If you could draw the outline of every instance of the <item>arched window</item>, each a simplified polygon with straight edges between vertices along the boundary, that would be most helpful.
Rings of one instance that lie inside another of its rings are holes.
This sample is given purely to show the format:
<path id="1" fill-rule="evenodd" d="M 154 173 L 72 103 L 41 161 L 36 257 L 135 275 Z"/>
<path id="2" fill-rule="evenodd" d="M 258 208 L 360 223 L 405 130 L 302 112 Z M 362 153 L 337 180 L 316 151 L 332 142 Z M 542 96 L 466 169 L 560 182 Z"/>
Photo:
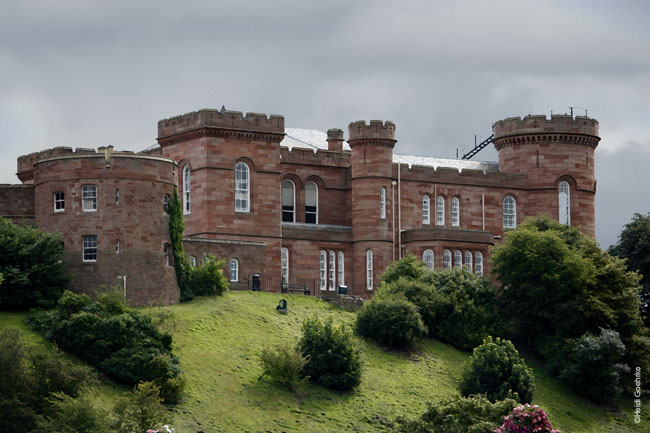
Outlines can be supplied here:
<path id="1" fill-rule="evenodd" d="M 166 214 L 168 211 L 170 200 L 170 196 L 166 194 L 163 197 L 163 210 Z"/>
<path id="2" fill-rule="evenodd" d="M 451 225 L 454 226 L 459 226 L 460 224 L 460 201 L 458 197 L 452 197 L 451 202 Z"/>
<path id="3" fill-rule="evenodd" d="M 367 250 L 366 253 L 366 282 L 367 290 L 373 290 L 373 251 L 371 250 Z"/>
<path id="4" fill-rule="evenodd" d="M 558 188 L 559 210 L 559 222 L 562 224 L 571 225 L 570 216 L 570 190 L 568 182 L 564 181 L 560 181 Z"/>
<path id="5" fill-rule="evenodd" d="M 334 292 L 335 288 L 335 282 L 336 282 L 335 278 L 336 274 L 335 275 L 335 270 L 336 262 L 335 264 L 336 257 L 334 251 L 329 251 L 329 273 L 328 277 L 329 281 L 329 290 Z"/>
<path id="6" fill-rule="evenodd" d="M 318 189 L 315 183 L 310 181 L 305 184 L 305 222 L 311 224 L 318 224 Z"/>
<path id="7" fill-rule="evenodd" d="M 423 195 L 422 200 L 422 223 L 425 224 L 430 224 L 430 200 L 428 196 L 427 195 Z"/>
<path id="8" fill-rule="evenodd" d="M 288 284 L 289 280 L 289 252 L 287 248 L 281 248 L 281 273 L 282 281 L 283 285 Z"/>
<path id="9" fill-rule="evenodd" d="M 233 282 L 237 282 L 238 280 L 238 272 L 239 268 L 237 259 L 231 259 L 230 264 L 230 281 Z"/>
<path id="10" fill-rule="evenodd" d="M 444 250 L 443 255 L 443 268 L 448 269 L 452 267 L 452 255 L 450 251 L 451 250 Z"/>
<path id="11" fill-rule="evenodd" d="M 289 180 L 282 181 L 282 222 L 295 222 L 295 187 L 293 182 Z"/>
<path id="12" fill-rule="evenodd" d="M 454 252 L 454 267 L 459 268 L 463 267 L 462 266 L 462 254 L 460 251 L 456 250 Z"/>
<path id="13" fill-rule="evenodd" d="M 471 252 L 470 251 L 466 251 L 465 254 L 465 269 L 469 272 L 471 273 L 473 269 L 472 263 L 473 261 L 473 256 Z"/>
<path id="14" fill-rule="evenodd" d="M 191 214 L 191 173 L 190 169 L 189 164 L 186 164 L 183 170 L 183 214 Z"/>
<path id="15" fill-rule="evenodd" d="M 326 290 L 326 286 L 327 280 L 326 282 L 327 264 L 327 254 L 324 250 L 320 250 L 320 290 Z"/>
<path id="16" fill-rule="evenodd" d="M 250 212 L 250 173 L 248 165 L 243 162 L 238 162 L 235 167 L 235 211 L 242 212 Z"/>
<path id="17" fill-rule="evenodd" d="M 423 262 L 428 269 L 434 269 L 434 254 L 432 250 L 428 249 L 423 252 Z"/>
<path id="18" fill-rule="evenodd" d="M 192 256 L 189 257 L 190 263 L 190 264 L 192 267 L 196 267 L 197 263 L 196 257 Z"/>
<path id="19" fill-rule="evenodd" d="M 504 198 L 503 203 L 503 228 L 516 228 L 516 204 L 515 199 L 509 195 Z"/>
<path id="20" fill-rule="evenodd" d="M 475 255 L 475 273 L 481 275 L 483 275 L 483 256 L 481 252 L 476 252 Z"/>
<path id="21" fill-rule="evenodd" d="M 380 194 L 380 218 L 385 219 L 386 217 L 386 189 L 385 187 L 381 187 Z"/>
<path id="22" fill-rule="evenodd" d="M 164 243 L 163 245 L 163 249 L 165 264 L 166 266 L 170 266 L 170 246 L 168 243 Z"/>
<path id="23" fill-rule="evenodd" d="M 445 201 L 444 197 L 440 196 L 438 196 L 436 200 L 436 224 L 441 226 L 445 224 Z"/>
<path id="24" fill-rule="evenodd" d="M 344 254 L 341 250 L 337 253 L 338 263 L 338 285 L 340 286 L 344 286 L 345 284 L 344 267 Z"/>

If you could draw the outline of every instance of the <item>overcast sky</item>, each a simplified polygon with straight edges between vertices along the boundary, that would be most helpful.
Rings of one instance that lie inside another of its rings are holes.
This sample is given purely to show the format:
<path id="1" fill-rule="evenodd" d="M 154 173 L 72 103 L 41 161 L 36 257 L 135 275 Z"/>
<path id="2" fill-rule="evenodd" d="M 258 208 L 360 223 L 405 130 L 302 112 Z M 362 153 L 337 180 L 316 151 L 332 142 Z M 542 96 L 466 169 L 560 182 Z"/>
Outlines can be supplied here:
<path id="1" fill-rule="evenodd" d="M 596 152 L 597 197 L 596 210 L 597 239 L 604 248 L 612 244 L 635 212 L 650 212 L 650 3 L 644 0 L 619 2 L 490 0 L 486 1 L 310 1 L 306 0 L 220 1 L 22 1 L 0 0 L 0 183 L 14 183 L 17 156 L 55 146 L 96 147 L 113 144 L 118 150 L 140 150 L 156 142 L 157 120 L 203 108 L 217 108 L 285 115 L 285 126 L 326 130 L 335 127 L 347 130 L 348 122 L 363 119 L 393 120 L 397 126 L 396 153 L 448 157 L 472 148 L 475 134 L 481 139 L 490 136 L 492 123 L 504 117 L 568 112 L 570 106 L 579 107 L 574 112 L 598 118 L 602 140 Z M 496 151 L 492 148 L 480 152 L 475 159 L 496 161 Z"/>

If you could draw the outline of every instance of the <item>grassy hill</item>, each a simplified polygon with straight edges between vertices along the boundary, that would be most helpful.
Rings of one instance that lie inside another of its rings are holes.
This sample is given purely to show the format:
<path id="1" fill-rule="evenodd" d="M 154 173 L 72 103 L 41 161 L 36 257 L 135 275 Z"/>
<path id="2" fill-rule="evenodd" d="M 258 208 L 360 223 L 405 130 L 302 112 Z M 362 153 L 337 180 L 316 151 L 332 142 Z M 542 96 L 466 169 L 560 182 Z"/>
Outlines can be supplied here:
<path id="1" fill-rule="evenodd" d="M 303 319 L 313 313 L 321 317 L 333 316 L 336 321 L 352 325 L 355 315 L 313 297 L 249 292 L 232 292 L 218 298 L 204 298 L 167 308 L 176 318 L 174 341 L 187 381 L 186 400 L 174 408 L 176 432 L 350 432 L 391 431 L 387 426 L 399 415 L 417 416 L 423 412 L 428 401 L 440 399 L 455 393 L 461 370 L 469 354 L 433 340 L 426 340 L 415 354 L 387 352 L 367 342 L 363 343 L 364 368 L 361 387 L 351 393 L 339 393 L 311 384 L 304 384 L 293 393 L 265 379 L 258 380 L 261 370 L 259 358 L 262 349 L 287 342 L 293 345 L 298 340 Z M 631 414 L 632 400 L 621 401 L 622 411 L 601 408 L 574 394 L 555 379 L 547 375 L 541 366 L 531 363 L 535 371 L 536 397 L 534 402 L 549 412 L 552 422 L 565 433 L 594 432 L 615 432 L 620 433 L 650 431 L 650 418 L 647 413 L 640 425 L 633 424 Z M 124 392 L 124 388 L 108 383 L 100 387 L 100 399 L 106 407 L 120 394 Z M 26 329 L 22 322 L 24 314 L 0 313 L 0 327 L 16 327 Z M 286 316 L 276 313 L 275 306 L 282 297 L 288 300 L 289 312 Z M 46 344 L 40 337 L 32 333 L 29 338 L 33 343 Z"/>

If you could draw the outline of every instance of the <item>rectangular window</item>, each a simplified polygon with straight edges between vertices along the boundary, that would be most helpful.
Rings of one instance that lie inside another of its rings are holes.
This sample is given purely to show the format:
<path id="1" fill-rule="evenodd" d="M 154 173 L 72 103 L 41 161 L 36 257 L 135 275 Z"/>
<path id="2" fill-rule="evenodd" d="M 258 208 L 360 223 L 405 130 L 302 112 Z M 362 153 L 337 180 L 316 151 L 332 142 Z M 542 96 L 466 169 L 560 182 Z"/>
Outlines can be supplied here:
<path id="1" fill-rule="evenodd" d="M 163 246 L 163 248 L 165 263 L 166 266 L 170 266 L 170 249 L 169 244 L 165 243 Z"/>
<path id="2" fill-rule="evenodd" d="M 367 290 L 373 290 L 374 285 L 373 282 L 373 254 L 372 250 L 367 250 L 366 253 L 366 280 Z"/>
<path id="3" fill-rule="evenodd" d="M 83 262 L 97 262 L 97 235 L 83 235 Z"/>
<path id="4" fill-rule="evenodd" d="M 345 285 L 344 278 L 344 253 L 340 250 L 337 255 L 338 257 L 338 284 L 339 286 L 343 286 Z"/>
<path id="5" fill-rule="evenodd" d="M 326 278 L 327 268 L 327 255 L 325 251 L 321 250 L 320 253 L 320 290 L 326 290 L 326 286 L 327 282 Z"/>
<path id="6" fill-rule="evenodd" d="M 288 284 L 289 270 L 289 256 L 288 249 L 286 248 L 282 248 L 281 251 L 281 271 L 282 283 L 284 284 Z"/>
<path id="7" fill-rule="evenodd" d="M 82 210 L 85 212 L 93 212 L 97 210 L 97 185 L 82 185 Z"/>
<path id="8" fill-rule="evenodd" d="M 115 189 L 115 204 L 119 204 L 120 195 L 120 191 L 119 189 Z"/>
<path id="9" fill-rule="evenodd" d="M 120 243 L 119 239 L 116 239 L 115 246 L 115 252 L 118 253 L 120 252 Z"/>
<path id="10" fill-rule="evenodd" d="M 380 191 L 380 218 L 385 220 L 386 216 L 386 188 L 382 187 Z"/>
<path id="11" fill-rule="evenodd" d="M 54 202 L 54 212 L 62 212 L 66 209 L 65 208 L 64 192 L 55 192 L 53 196 Z"/>
<path id="12" fill-rule="evenodd" d="M 336 259 L 334 251 L 329 251 L 329 290 L 334 292 L 335 288 L 335 259 Z"/>

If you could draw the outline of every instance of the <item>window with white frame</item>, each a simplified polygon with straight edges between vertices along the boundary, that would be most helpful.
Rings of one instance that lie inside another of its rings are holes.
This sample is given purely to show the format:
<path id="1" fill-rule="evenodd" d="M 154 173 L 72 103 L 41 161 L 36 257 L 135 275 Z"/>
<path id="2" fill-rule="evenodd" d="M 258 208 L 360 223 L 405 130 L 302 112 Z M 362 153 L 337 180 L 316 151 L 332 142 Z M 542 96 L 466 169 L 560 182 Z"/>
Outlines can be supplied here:
<path id="1" fill-rule="evenodd" d="M 512 196 L 508 195 L 503 199 L 503 228 L 516 228 L 516 201 Z"/>
<path id="2" fill-rule="evenodd" d="M 344 254 L 341 250 L 337 253 L 338 263 L 338 285 L 340 286 L 344 286 L 345 284 L 344 267 Z"/>
<path id="3" fill-rule="evenodd" d="M 281 249 L 281 273 L 282 281 L 283 285 L 284 285 L 288 284 L 289 280 L 289 252 L 287 248 L 286 247 Z"/>
<path id="4" fill-rule="evenodd" d="M 115 204 L 119 204 L 120 196 L 120 191 L 119 189 L 115 189 Z"/>
<path id="5" fill-rule="evenodd" d="M 166 194 L 163 197 L 163 210 L 166 214 L 168 211 L 170 200 L 170 196 Z"/>
<path id="6" fill-rule="evenodd" d="M 239 212 L 250 212 L 250 171 L 248 165 L 243 162 L 237 162 L 235 169 L 235 210 Z"/>
<path id="7" fill-rule="evenodd" d="M 430 249 L 426 249 L 423 253 L 423 262 L 428 269 L 434 269 L 434 254 L 432 250 Z"/>
<path id="8" fill-rule="evenodd" d="M 570 216 L 570 192 L 569 183 L 565 181 L 561 181 L 558 186 L 559 213 L 559 222 L 562 224 L 571 225 Z"/>
<path id="9" fill-rule="evenodd" d="M 282 182 L 282 222 L 295 222 L 295 187 L 294 183 L 290 180 L 286 180 Z"/>
<path id="10" fill-rule="evenodd" d="M 312 181 L 305 183 L 305 223 L 312 224 L 318 224 L 318 189 L 316 183 Z"/>
<path id="11" fill-rule="evenodd" d="M 190 264 L 192 267 L 196 267 L 197 263 L 197 260 L 195 256 L 189 256 Z"/>
<path id="12" fill-rule="evenodd" d="M 436 224 L 442 227 L 445 223 L 445 200 L 443 196 L 438 196 L 436 200 Z"/>
<path id="13" fill-rule="evenodd" d="M 119 254 L 120 252 L 120 243 L 119 239 L 116 239 L 115 246 L 115 250 L 116 254 Z"/>
<path id="14" fill-rule="evenodd" d="M 443 255 L 443 268 L 448 269 L 452 267 L 452 255 L 450 250 L 444 250 Z"/>
<path id="15" fill-rule="evenodd" d="M 320 290 L 326 290 L 327 280 L 327 254 L 324 250 L 320 250 Z"/>
<path id="16" fill-rule="evenodd" d="M 366 282 L 367 290 L 373 290 L 374 287 L 373 282 L 373 251 L 369 249 L 369 250 L 366 251 Z"/>
<path id="17" fill-rule="evenodd" d="M 335 265 L 336 267 L 335 261 L 336 259 L 334 251 L 329 251 L 329 267 L 328 269 L 329 273 L 328 277 L 329 283 L 329 290 L 331 291 L 335 290 Z"/>
<path id="18" fill-rule="evenodd" d="M 381 220 L 386 218 L 386 189 L 385 187 L 381 187 L 380 194 L 380 216 Z"/>
<path id="19" fill-rule="evenodd" d="M 481 275 L 483 275 L 483 256 L 481 252 L 476 252 L 475 255 L 475 273 Z"/>
<path id="20" fill-rule="evenodd" d="M 95 212 L 97 209 L 97 185 L 82 185 L 82 210 L 85 212 Z"/>
<path id="21" fill-rule="evenodd" d="M 183 170 L 183 214 L 191 214 L 191 172 L 189 164 L 186 164 Z"/>
<path id="22" fill-rule="evenodd" d="M 83 262 L 97 262 L 97 252 L 98 248 L 97 241 L 97 235 L 84 235 L 82 239 L 83 243 L 83 252 L 82 256 Z"/>
<path id="23" fill-rule="evenodd" d="M 466 251 L 465 254 L 465 269 L 469 272 L 471 273 L 473 270 L 473 255 L 470 251 Z"/>
<path id="24" fill-rule="evenodd" d="M 236 259 L 231 259 L 230 264 L 230 281 L 233 282 L 238 282 L 238 273 L 239 269 L 238 260 Z"/>
<path id="25" fill-rule="evenodd" d="M 60 191 L 53 193 L 53 196 L 54 212 L 64 212 L 65 208 L 65 196 L 64 192 Z"/>
<path id="26" fill-rule="evenodd" d="M 458 268 L 462 268 L 462 254 L 460 251 L 456 250 L 454 252 L 454 267 Z"/>
<path id="27" fill-rule="evenodd" d="M 458 197 L 452 197 L 451 202 L 451 225 L 454 226 L 459 226 L 460 224 L 460 201 Z"/>
<path id="28" fill-rule="evenodd" d="M 164 243 L 163 245 L 163 249 L 165 264 L 166 266 L 170 266 L 170 246 L 168 243 Z"/>
<path id="29" fill-rule="evenodd" d="M 422 223 L 425 224 L 430 224 L 430 201 L 429 196 L 425 195 L 423 195 L 422 200 Z"/>

